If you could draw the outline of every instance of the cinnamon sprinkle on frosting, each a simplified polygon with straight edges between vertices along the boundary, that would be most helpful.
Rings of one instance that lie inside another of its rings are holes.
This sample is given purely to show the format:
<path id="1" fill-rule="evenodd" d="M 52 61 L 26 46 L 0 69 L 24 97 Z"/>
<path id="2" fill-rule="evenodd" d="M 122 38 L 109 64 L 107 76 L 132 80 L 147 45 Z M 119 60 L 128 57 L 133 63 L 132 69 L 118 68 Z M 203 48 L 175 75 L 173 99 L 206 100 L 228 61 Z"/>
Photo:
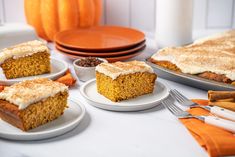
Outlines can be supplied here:
<path id="1" fill-rule="evenodd" d="M 61 83 L 50 80 L 46 78 L 40 78 L 32 80 L 28 80 L 18 83 L 17 83 L 9 87 L 5 87 L 3 91 L 0 94 L 0 99 L 2 99 L 14 104 L 18 106 L 19 109 L 23 109 L 30 105 L 31 104 L 41 101 L 49 97 L 52 97 L 58 93 L 68 91 L 68 87 Z"/>
<path id="2" fill-rule="evenodd" d="M 42 42 L 38 40 L 33 40 L 35 41 L 31 41 L 23 43 L 7 48 L 0 50 L 0 64 L 1 64 L 6 60 L 10 58 L 16 59 L 22 57 L 29 56 L 39 52 L 45 52 L 49 53 L 49 50 L 46 45 Z"/>
<path id="3" fill-rule="evenodd" d="M 224 75 L 230 79 L 235 81 L 235 30 L 231 30 L 223 33 L 195 41 L 193 44 L 187 46 L 179 47 L 170 47 L 162 49 L 155 53 L 151 58 L 152 59 L 158 61 L 168 61 L 174 64 L 184 73 L 193 74 L 197 74 L 202 73 L 207 71 L 215 73 Z"/>
<path id="4" fill-rule="evenodd" d="M 112 79 L 116 79 L 118 76 L 122 75 L 131 74 L 139 72 L 145 72 L 154 73 L 152 68 L 144 62 L 140 61 L 130 61 L 128 62 L 123 62 L 107 63 L 103 63 L 99 64 L 96 68 L 96 72 L 97 71 L 106 75 L 112 78 Z"/>

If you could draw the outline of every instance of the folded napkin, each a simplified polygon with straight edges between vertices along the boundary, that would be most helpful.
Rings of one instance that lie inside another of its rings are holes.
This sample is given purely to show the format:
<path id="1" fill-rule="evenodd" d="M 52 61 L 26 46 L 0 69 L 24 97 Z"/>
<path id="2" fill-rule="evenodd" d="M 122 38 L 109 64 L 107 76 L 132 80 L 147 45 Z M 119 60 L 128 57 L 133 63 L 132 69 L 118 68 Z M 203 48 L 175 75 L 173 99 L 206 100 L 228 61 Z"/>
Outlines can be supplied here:
<path id="1" fill-rule="evenodd" d="M 235 155 L 235 135 L 230 132 L 225 130 L 205 123 L 199 120 L 189 118 L 191 119 L 180 119 L 183 124 L 185 125 L 192 135 L 203 148 L 205 148 L 211 157 L 226 156 L 231 155 Z M 211 114 L 207 111 L 201 108 L 193 108 L 188 110 L 193 115 L 207 115 Z M 195 102 L 202 105 L 207 105 L 209 101 L 205 100 L 192 100 Z"/>
<path id="2" fill-rule="evenodd" d="M 62 83 L 70 87 L 74 85 L 76 82 L 76 80 L 72 75 L 69 69 L 68 69 L 65 74 L 66 75 L 64 75 L 56 80 L 55 81 Z"/>
<path id="3" fill-rule="evenodd" d="M 56 80 L 55 81 L 62 83 L 70 87 L 71 86 L 73 86 L 76 82 L 76 80 L 72 75 L 69 69 L 68 69 L 65 74 Z M 5 86 L 4 85 L 0 85 L 0 93 L 4 88 Z"/>

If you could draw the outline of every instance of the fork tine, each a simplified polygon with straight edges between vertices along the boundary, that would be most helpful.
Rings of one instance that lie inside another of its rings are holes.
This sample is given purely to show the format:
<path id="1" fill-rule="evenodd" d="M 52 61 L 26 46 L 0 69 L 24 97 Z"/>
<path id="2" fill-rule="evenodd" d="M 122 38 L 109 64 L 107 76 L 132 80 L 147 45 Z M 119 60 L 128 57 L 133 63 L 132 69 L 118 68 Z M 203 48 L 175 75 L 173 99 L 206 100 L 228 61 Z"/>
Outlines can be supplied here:
<path id="1" fill-rule="evenodd" d="M 174 104 L 172 103 L 171 107 L 175 109 L 176 111 L 177 112 L 179 113 L 184 111 L 183 110 Z"/>
<path id="2" fill-rule="evenodd" d="M 189 113 L 183 110 L 177 106 L 172 102 L 169 100 L 165 100 L 161 102 L 163 103 L 162 104 L 174 115 L 179 118 L 192 117 Z"/>
<path id="3" fill-rule="evenodd" d="M 178 107 L 172 102 L 170 100 L 166 100 L 167 106 L 169 110 L 173 112 L 174 115 L 179 114 L 184 111 Z"/>
<path id="4" fill-rule="evenodd" d="M 178 91 L 179 90 L 174 89 L 174 90 L 182 99 L 187 100 L 189 99 L 187 98 Z"/>
<path id="5" fill-rule="evenodd" d="M 174 107 L 174 103 L 169 101 L 168 102 L 168 107 L 176 113 L 178 113 L 178 112 L 177 108 Z"/>
<path id="6" fill-rule="evenodd" d="M 173 115 L 175 115 L 175 111 L 171 109 L 173 108 L 170 107 L 169 101 L 168 100 L 164 100 L 163 102 L 162 100 L 162 103 L 166 109 L 167 108 Z"/>
<path id="7" fill-rule="evenodd" d="M 167 100 L 163 100 L 162 103 L 166 109 L 167 107 L 168 109 L 168 104 Z"/>
<path id="8" fill-rule="evenodd" d="M 184 104 L 185 103 L 183 99 L 182 101 L 181 97 L 180 99 L 178 95 L 176 95 L 176 92 L 175 94 L 172 90 L 171 92 L 171 96 L 179 102 L 179 103 Z"/>
<path id="9" fill-rule="evenodd" d="M 173 112 L 175 113 L 173 114 L 180 114 L 185 111 L 183 110 L 177 106 L 172 102 L 170 100 L 166 100 L 166 104 L 167 108 Z"/>
<path id="10" fill-rule="evenodd" d="M 185 102 L 186 101 L 187 101 L 189 100 L 178 91 L 175 89 L 172 91 Z"/>
<path id="11" fill-rule="evenodd" d="M 175 93 L 176 92 L 172 90 L 171 89 L 170 94 L 172 94 L 175 99 L 180 103 L 184 103 L 184 101 Z"/>
<path id="12" fill-rule="evenodd" d="M 180 101 L 184 102 L 185 99 L 181 97 L 181 96 L 178 91 L 174 89 L 174 90 L 171 91 L 174 93 L 175 97 L 177 97 Z"/>
<path id="13" fill-rule="evenodd" d="M 178 111 L 170 104 L 168 104 L 169 111 L 170 109 L 172 111 L 174 115 L 177 115 L 178 113 Z"/>

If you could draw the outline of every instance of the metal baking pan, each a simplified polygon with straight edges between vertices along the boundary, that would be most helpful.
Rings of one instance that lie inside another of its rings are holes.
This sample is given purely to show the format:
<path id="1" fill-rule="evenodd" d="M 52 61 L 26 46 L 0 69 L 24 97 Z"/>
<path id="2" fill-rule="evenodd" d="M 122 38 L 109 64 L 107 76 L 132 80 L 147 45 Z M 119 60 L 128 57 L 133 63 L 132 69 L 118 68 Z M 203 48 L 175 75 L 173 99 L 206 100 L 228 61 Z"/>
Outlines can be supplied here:
<path id="1" fill-rule="evenodd" d="M 195 75 L 186 74 L 178 72 L 173 71 L 162 67 L 155 64 L 146 59 L 146 63 L 151 66 L 159 77 L 176 82 L 187 85 L 193 87 L 205 90 L 235 90 L 235 86 L 233 85 L 222 83 L 206 79 L 199 77 Z"/>

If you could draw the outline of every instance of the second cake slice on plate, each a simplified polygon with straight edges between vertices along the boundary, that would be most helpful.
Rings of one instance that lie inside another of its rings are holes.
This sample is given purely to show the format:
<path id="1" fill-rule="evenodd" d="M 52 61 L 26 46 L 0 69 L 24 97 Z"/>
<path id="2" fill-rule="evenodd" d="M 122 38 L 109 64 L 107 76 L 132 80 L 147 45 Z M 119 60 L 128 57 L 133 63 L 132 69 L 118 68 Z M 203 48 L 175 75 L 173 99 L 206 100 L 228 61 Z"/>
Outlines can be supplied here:
<path id="1" fill-rule="evenodd" d="M 96 77 L 97 89 L 99 93 L 103 95 L 110 100 L 115 102 L 132 98 L 153 92 L 154 88 L 155 81 L 157 77 L 152 68 L 145 63 L 140 61 L 132 61 L 128 62 L 105 63 L 103 63 L 99 64 L 96 68 Z"/>

